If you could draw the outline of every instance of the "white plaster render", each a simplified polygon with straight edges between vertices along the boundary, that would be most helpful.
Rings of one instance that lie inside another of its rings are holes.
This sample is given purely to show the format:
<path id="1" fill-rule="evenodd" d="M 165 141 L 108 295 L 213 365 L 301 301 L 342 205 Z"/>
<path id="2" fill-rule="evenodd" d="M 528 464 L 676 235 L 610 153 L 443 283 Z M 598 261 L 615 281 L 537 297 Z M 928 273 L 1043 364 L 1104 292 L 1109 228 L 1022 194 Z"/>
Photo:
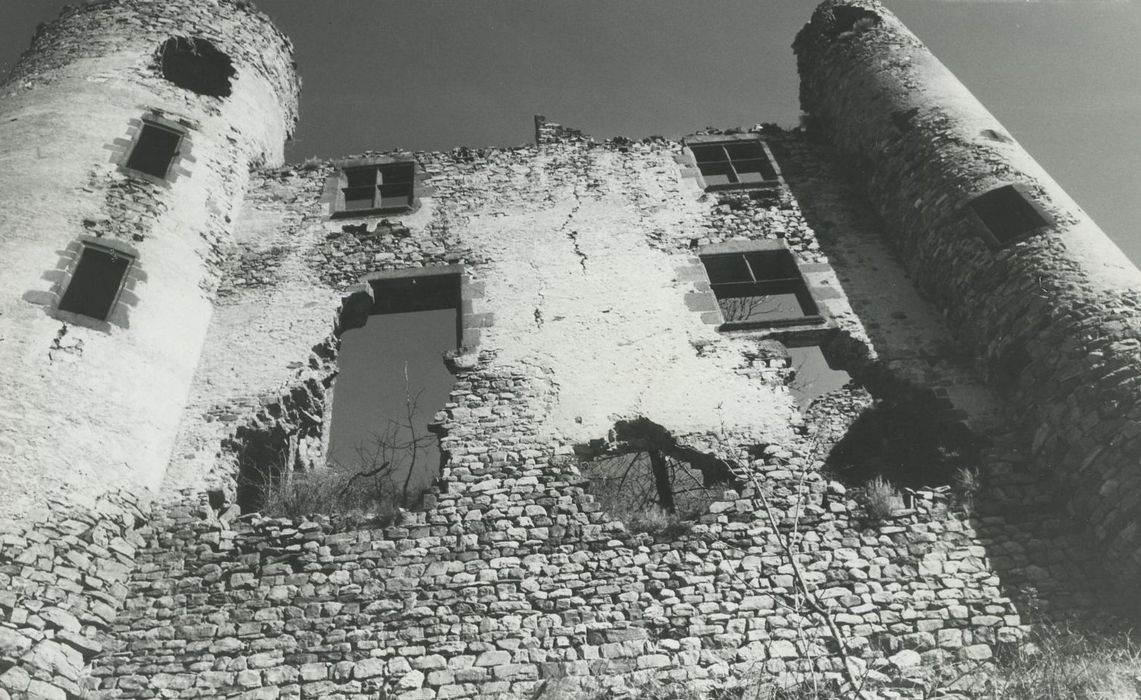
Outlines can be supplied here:
<path id="1" fill-rule="evenodd" d="M 572 194 L 570 185 L 551 184 L 554 207 L 497 216 L 471 215 L 463 233 L 496 261 L 478 276 L 487 285 L 481 307 L 495 312 L 495 325 L 484 333 L 482 347 L 498 350 L 500 362 L 528 361 L 549 369 L 560 390 L 557 404 L 545 419 L 544 430 L 576 443 L 605 435 L 617 419 L 643 416 L 676 431 L 697 432 L 745 429 L 776 439 L 788 436 L 795 409 L 786 389 L 748 380 L 733 372 L 734 360 L 699 358 L 690 339 L 718 337 L 683 301 L 694 283 L 677 281 L 675 269 L 690 258 L 654 250 L 647 243 L 648 223 L 629 207 L 629 197 L 620 184 L 621 173 L 607 173 L 605 158 L 597 158 L 593 174 L 605 184 L 597 189 Z M 660 212 L 655 219 L 675 224 L 701 203 L 677 199 L 680 211 Z M 529 187 L 523 177 L 508 186 Z M 536 321 L 535 310 L 541 312 L 542 325 Z M 739 343 L 743 350 L 749 341 L 725 341 Z"/>
<path id="2" fill-rule="evenodd" d="M 51 71 L 51 85 L 7 95 L 0 109 L 0 176 L 7 204 L 0 212 L 0 251 L 10 268 L 0 279 L 0 361 L 8 370 L 0 397 L 0 473 L 11 486 L 0 505 L 0 517 L 18 518 L 52 495 L 82 488 L 100 492 L 119 487 L 157 488 L 164 472 L 212 308 L 202 288 L 208 244 L 202 234 L 216 235 L 221 216 L 211 219 L 210 212 L 227 212 L 244 190 L 248 158 L 259 146 L 232 145 L 233 125 L 263 145 L 282 134 L 282 118 L 266 119 L 273 106 L 254 109 L 251 104 L 272 95 L 267 88 L 235 101 L 235 109 L 214 120 L 192 108 L 177 89 L 154 90 L 135 75 L 151 56 L 145 52 L 129 51 L 103 59 L 85 59 Z M 118 238 L 138 251 L 137 265 L 146 278 L 134 288 L 139 301 L 128 313 L 130 328 L 111 327 L 109 332 L 69 324 L 60 344 L 70 350 L 49 352 L 64 323 L 46 314 L 53 282 L 44 275 L 56 268 L 66 247 L 92 231 L 83 222 L 110 218 L 124 226 Z M 159 217 L 124 194 L 119 211 L 108 211 L 110 185 L 127 177 L 116 169 L 111 142 L 128 138 L 131 120 L 138 120 L 149 107 L 193 118 L 201 127 L 190 134 L 195 162 L 181 164 L 191 172 L 154 196 L 169 208 Z"/>

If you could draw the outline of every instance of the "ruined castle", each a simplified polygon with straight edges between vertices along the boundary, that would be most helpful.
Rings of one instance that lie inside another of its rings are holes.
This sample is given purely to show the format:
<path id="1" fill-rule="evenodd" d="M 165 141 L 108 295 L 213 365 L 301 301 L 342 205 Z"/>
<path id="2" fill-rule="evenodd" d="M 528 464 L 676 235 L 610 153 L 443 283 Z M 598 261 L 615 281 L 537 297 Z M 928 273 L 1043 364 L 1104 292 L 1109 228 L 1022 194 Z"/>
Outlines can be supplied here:
<path id="1" fill-rule="evenodd" d="M 1022 641 L 1033 616 L 1057 610 L 1133 610 L 1141 567 L 1141 273 L 912 33 L 873 0 L 827 0 L 796 37 L 804 126 L 698 133 L 684 139 L 594 139 L 537 116 L 534 146 L 417 152 L 384 151 L 300 166 L 282 165 L 284 144 L 296 124 L 299 84 L 290 43 L 265 16 L 240 0 L 103 0 L 72 8 L 41 30 L 0 91 L 0 250 L 6 263 L 0 289 L 0 698 L 532 698 L 666 681 L 700 690 L 817 680 L 888 697 L 908 696 L 911 676 L 987 660 Z M 350 520 L 333 511 L 292 518 L 260 515 L 256 477 L 289 481 L 324 469 L 342 334 L 381 313 L 454 308 L 457 346 L 443 358 L 456 381 L 434 424 L 442 460 L 419 504 L 388 518 Z M 608 505 L 606 459 L 642 452 L 664 524 L 648 525 Z M 792 390 L 809 352 L 852 381 L 806 397 Z M 679 509 L 668 463 L 691 478 L 697 507 Z"/>

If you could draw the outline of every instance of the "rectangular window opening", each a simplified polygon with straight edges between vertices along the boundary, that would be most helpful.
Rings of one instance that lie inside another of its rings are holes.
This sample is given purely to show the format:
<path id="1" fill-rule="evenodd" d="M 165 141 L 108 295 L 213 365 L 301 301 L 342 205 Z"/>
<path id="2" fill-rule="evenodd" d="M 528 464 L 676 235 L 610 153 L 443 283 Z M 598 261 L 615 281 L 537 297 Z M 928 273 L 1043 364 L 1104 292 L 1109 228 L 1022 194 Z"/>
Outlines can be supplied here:
<path id="1" fill-rule="evenodd" d="M 58 306 L 59 310 L 83 315 L 99 320 L 107 320 L 118 296 L 128 269 L 132 261 L 131 257 L 115 251 L 88 246 L 84 246 L 77 264 L 64 294 Z"/>
<path id="2" fill-rule="evenodd" d="M 812 323 L 820 321 L 819 309 L 812 297 L 791 253 L 786 250 L 771 250 L 701 256 L 714 294 L 718 301 L 726 327 L 744 328 L 789 325 L 803 322 Z"/>
<path id="3" fill-rule="evenodd" d="M 178 152 L 182 134 L 177 131 L 149 123 L 144 123 L 141 131 L 127 160 L 126 167 L 159 178 L 166 178 L 170 166 Z"/>
<path id="4" fill-rule="evenodd" d="M 757 140 L 739 140 L 716 143 L 705 143 L 689 145 L 707 190 L 770 186 L 779 183 L 779 176 L 769 153 L 763 143 Z"/>
<path id="5" fill-rule="evenodd" d="M 1013 185 L 1006 185 L 981 194 L 970 201 L 970 206 L 999 244 L 1006 244 L 1021 238 L 1040 228 L 1051 225 L 1053 221 L 1048 215 L 1033 204 L 1019 188 Z"/>
<path id="6" fill-rule="evenodd" d="M 371 211 L 384 212 L 397 212 L 411 209 L 414 204 L 414 192 L 415 170 L 414 163 L 408 161 L 344 168 L 341 191 L 343 196 L 343 206 L 341 211 L 362 213 Z"/>

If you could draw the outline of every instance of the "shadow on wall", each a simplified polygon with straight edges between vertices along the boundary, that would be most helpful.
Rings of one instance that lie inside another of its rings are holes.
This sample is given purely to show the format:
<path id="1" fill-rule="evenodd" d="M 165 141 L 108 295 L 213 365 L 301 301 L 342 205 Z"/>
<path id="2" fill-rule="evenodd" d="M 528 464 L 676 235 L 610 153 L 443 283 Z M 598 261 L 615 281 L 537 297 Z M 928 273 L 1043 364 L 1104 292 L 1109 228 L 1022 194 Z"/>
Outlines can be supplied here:
<path id="1" fill-rule="evenodd" d="M 948 486 L 955 482 L 956 475 L 960 470 L 973 468 L 978 462 L 983 440 L 974 434 L 962 423 L 947 416 L 947 407 L 940 404 L 932 395 L 877 400 L 854 421 L 826 458 L 826 467 L 840 480 L 847 483 L 863 484 L 880 475 L 899 487 L 912 488 Z"/>
<path id="2" fill-rule="evenodd" d="M 931 400 L 909 394 L 907 382 L 887 363 L 870 359 L 865 349 L 841 338 L 823 348 L 831 366 L 846 369 L 877 398 L 850 426 L 844 427 L 826 461 L 839 477 L 859 483 L 882 473 L 903 486 L 953 484 L 959 472 L 978 474 L 969 504 L 971 521 L 1004 590 L 1025 612 L 1062 613 L 1078 609 L 1107 610 L 1117 605 L 1104 596 L 1106 577 L 1086 527 L 1069 516 L 1051 474 L 1036 473 L 1027 459 L 1029 439 L 1013 424 L 981 441 L 949 416 L 947 421 L 927 414 L 933 409 L 946 416 L 950 403 L 927 392 Z M 828 160 L 824 150 L 798 134 L 769 140 L 775 154 L 784 167 L 782 173 L 805 218 L 841 280 L 853 310 L 862 321 L 872 345 L 882 349 L 900 345 L 899 322 L 884 301 L 881 275 L 869 273 L 859 247 L 889 248 L 883 225 L 860 192 L 858 164 L 845 164 L 846 170 Z M 909 348 L 911 364 L 925 374 L 935 365 L 946 365 L 970 376 L 973 360 L 950 341 L 932 358 L 921 348 Z M 921 295 L 911 279 L 907 290 L 891 289 L 911 300 Z M 853 243 L 855 236 L 865 237 L 866 243 Z M 877 252 L 876 259 L 890 259 Z"/>
<path id="3" fill-rule="evenodd" d="M 584 488 L 608 514 L 626 523 L 632 531 L 661 531 L 679 536 L 687 530 L 686 523 L 705 515 L 711 503 L 721 500 L 724 490 L 741 487 L 731 465 L 720 459 L 683 446 L 662 426 L 642 417 L 617 422 L 607 439 L 575 447 L 580 460 L 578 466 L 587 483 Z"/>

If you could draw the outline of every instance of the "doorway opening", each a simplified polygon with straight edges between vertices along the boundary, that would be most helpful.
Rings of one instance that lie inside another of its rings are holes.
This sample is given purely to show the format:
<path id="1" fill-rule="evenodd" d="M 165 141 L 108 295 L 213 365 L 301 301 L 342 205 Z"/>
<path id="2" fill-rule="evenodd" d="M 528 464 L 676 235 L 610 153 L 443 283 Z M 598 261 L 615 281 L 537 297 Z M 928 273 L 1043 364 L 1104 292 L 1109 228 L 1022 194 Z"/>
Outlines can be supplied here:
<path id="1" fill-rule="evenodd" d="M 432 434 L 434 414 L 447 402 L 454 379 L 442 360 L 443 353 L 456 350 L 461 342 L 462 316 L 459 273 L 436 274 L 418 270 L 416 275 L 371 280 L 374 302 L 364 325 L 345 331 L 341 337 L 338 378 L 335 382 L 327 460 L 329 475 L 343 482 L 356 507 L 386 515 L 400 508 L 414 508 L 438 475 L 440 462 L 437 437 Z"/>

